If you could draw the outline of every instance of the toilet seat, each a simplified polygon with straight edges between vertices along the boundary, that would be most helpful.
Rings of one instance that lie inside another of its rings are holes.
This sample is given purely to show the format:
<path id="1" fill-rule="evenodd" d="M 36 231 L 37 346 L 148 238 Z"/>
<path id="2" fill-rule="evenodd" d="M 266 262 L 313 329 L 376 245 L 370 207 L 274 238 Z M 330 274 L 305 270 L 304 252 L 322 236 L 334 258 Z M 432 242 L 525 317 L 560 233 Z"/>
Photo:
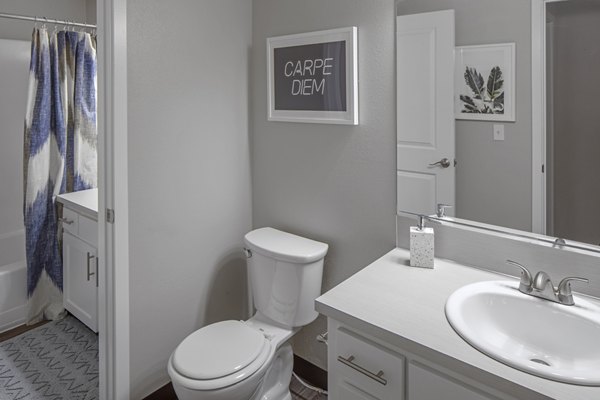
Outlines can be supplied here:
<path id="1" fill-rule="evenodd" d="M 172 355 L 169 362 L 169 367 L 185 387 L 196 390 L 212 390 L 233 385 L 251 376 L 263 366 L 268 359 L 271 352 L 271 344 L 261 331 L 255 329 L 240 321 L 224 321 L 209 325 L 194 332 L 181 342 Z"/>

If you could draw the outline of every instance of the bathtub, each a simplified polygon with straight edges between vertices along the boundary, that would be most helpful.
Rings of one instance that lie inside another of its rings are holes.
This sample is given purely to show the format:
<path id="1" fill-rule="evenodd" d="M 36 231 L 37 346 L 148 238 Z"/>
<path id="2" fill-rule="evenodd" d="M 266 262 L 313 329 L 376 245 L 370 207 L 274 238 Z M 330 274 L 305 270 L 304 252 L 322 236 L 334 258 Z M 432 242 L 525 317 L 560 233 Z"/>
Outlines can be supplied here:
<path id="1" fill-rule="evenodd" d="M 27 280 L 25 256 L 25 243 L 24 232 L 21 231 L 3 235 L 0 235 L 0 333 L 25 323 L 26 317 L 27 291 Z"/>

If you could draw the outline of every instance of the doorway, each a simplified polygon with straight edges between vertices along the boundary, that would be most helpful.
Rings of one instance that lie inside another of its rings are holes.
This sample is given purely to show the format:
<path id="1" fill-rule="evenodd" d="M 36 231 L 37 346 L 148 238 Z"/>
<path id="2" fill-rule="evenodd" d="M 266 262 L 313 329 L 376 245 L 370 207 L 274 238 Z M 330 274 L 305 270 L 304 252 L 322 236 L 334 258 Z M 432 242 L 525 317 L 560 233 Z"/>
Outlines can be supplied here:
<path id="1" fill-rule="evenodd" d="M 535 232 L 562 238 L 567 238 L 590 244 L 600 244 L 600 235 L 595 228 L 600 221 L 594 221 L 595 215 L 593 211 L 600 200 L 600 188 L 596 185 L 597 153 L 600 143 L 597 133 L 600 129 L 600 100 L 595 96 L 600 84 L 593 71 L 600 69 L 600 44 L 589 38 L 600 37 L 600 4 L 594 1 L 582 0 L 534 2 L 533 59 L 533 107 L 534 111 L 533 140 L 534 163 L 533 167 L 534 197 L 532 207 Z"/>

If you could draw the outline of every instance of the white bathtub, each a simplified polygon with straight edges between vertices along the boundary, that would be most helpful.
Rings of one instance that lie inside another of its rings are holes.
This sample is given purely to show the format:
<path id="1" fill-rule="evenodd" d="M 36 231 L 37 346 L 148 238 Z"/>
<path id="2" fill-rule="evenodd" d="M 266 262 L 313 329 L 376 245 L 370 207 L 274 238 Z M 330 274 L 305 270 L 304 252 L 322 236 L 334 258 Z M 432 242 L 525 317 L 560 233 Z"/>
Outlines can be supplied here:
<path id="1" fill-rule="evenodd" d="M 0 333 L 25 323 L 26 317 L 27 289 L 27 280 L 25 256 L 25 243 L 24 232 L 20 231 L 5 235 L 0 235 Z"/>

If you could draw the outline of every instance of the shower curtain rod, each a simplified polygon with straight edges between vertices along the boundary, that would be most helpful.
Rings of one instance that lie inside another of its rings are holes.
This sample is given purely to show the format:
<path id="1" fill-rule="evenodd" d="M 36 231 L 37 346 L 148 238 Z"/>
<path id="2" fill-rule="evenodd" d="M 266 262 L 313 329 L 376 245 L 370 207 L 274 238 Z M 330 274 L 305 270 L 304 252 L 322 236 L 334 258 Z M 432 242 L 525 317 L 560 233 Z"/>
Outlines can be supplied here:
<path id="1" fill-rule="evenodd" d="M 84 28 L 96 28 L 96 25 L 88 24 L 84 23 L 74 22 L 63 20 L 52 19 L 44 17 L 37 17 L 21 15 L 4 13 L 0 13 L 0 18 L 4 18 L 11 19 L 31 21 L 44 23 L 48 23 L 60 25 L 66 25 L 79 27 Z"/>

